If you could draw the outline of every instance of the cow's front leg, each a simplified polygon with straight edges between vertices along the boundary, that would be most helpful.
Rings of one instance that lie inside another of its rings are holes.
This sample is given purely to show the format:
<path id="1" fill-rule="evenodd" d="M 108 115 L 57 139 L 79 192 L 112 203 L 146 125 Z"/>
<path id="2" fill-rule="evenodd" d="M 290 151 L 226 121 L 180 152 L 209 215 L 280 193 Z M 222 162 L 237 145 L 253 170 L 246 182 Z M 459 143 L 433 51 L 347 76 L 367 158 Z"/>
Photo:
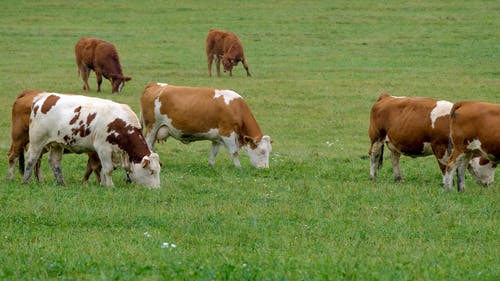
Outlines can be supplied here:
<path id="1" fill-rule="evenodd" d="M 220 143 L 215 141 L 212 142 L 211 155 L 209 161 L 209 166 L 214 166 L 215 162 L 215 158 L 218 152 L 220 147 Z"/>
<path id="2" fill-rule="evenodd" d="M 113 187 L 114 185 L 112 180 L 112 176 L 111 176 L 114 169 L 113 165 L 110 163 L 108 164 L 107 162 L 106 164 L 102 163 L 101 178 L 101 184 L 102 186 Z"/>
<path id="3" fill-rule="evenodd" d="M 241 167 L 240 160 L 239 162 L 238 156 L 238 152 L 240 148 L 237 134 L 234 132 L 232 132 L 229 137 L 222 137 L 222 139 L 233 159 L 233 163 L 235 167 Z"/>
<path id="4" fill-rule="evenodd" d="M 65 185 L 62 174 L 61 167 L 61 163 L 63 152 L 63 148 L 61 147 L 53 147 L 50 149 L 49 158 L 49 162 L 53 171 L 55 177 L 59 185 Z"/>

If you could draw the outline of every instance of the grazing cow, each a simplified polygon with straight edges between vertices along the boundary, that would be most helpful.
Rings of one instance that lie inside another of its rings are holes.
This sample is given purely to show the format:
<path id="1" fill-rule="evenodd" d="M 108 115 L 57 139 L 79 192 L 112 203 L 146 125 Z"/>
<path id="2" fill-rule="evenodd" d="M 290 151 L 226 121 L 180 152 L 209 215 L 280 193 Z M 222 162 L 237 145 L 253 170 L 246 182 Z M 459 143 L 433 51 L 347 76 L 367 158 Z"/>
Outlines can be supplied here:
<path id="1" fill-rule="evenodd" d="M 242 146 L 247 150 L 250 160 L 255 167 L 269 167 L 269 156 L 272 149 L 270 137 L 262 134 L 261 130 L 249 108 L 243 98 L 235 92 L 230 90 L 219 90 L 211 88 L 201 88 L 173 86 L 159 83 L 149 83 L 141 95 L 141 116 L 147 143 L 153 148 L 154 142 L 164 140 L 170 136 L 184 143 L 188 143 L 199 140 L 212 140 L 212 147 L 209 165 L 213 167 L 220 144 L 225 144 L 233 158 L 233 162 L 236 167 L 241 167 L 238 158 L 238 152 Z"/>
<path id="2" fill-rule="evenodd" d="M 449 115 L 453 104 L 447 101 L 416 97 L 395 97 L 382 93 L 371 109 L 369 131 L 368 131 L 371 142 L 371 146 L 369 151 L 371 163 L 370 176 L 372 180 L 376 179 L 376 171 L 382 166 L 384 141 L 390 151 L 390 156 L 396 181 L 402 180 L 399 165 L 399 161 L 401 154 L 414 157 L 434 155 L 444 176 L 448 156 Z M 485 184 L 489 183 L 489 177 L 494 171 L 492 163 L 480 161 L 471 161 L 471 173 L 478 182 Z"/>
<path id="3" fill-rule="evenodd" d="M 243 45 L 234 33 L 228 31 L 211 29 L 208 33 L 206 40 L 206 52 L 208 64 L 208 76 L 211 76 L 212 63 L 215 55 L 217 74 L 220 77 L 220 65 L 221 59 L 224 67 L 224 72 L 229 72 L 229 75 L 232 76 L 232 68 L 238 64 L 241 61 L 246 71 L 247 76 L 251 77 L 246 61 L 243 50 Z"/>
<path id="4" fill-rule="evenodd" d="M 75 55 L 79 73 L 82 77 L 84 84 L 83 89 L 86 91 L 90 90 L 88 83 L 88 78 L 91 70 L 94 70 L 96 74 L 98 88 L 97 92 L 101 91 L 102 76 L 111 81 L 112 87 L 112 93 L 121 92 L 125 82 L 131 80 L 131 77 L 123 76 L 118 54 L 114 45 L 108 42 L 99 39 L 82 37 L 75 45 Z"/>
<path id="5" fill-rule="evenodd" d="M 29 141 L 29 123 L 32 103 L 34 98 L 39 94 L 44 92 L 35 90 L 26 90 L 19 94 L 14 103 L 12 108 L 11 145 L 8 153 L 9 171 L 9 178 L 11 181 L 14 177 L 14 171 L 16 163 L 19 159 L 19 169 L 21 173 L 24 173 L 24 152 L 27 148 Z M 94 152 L 90 152 L 87 167 L 83 181 L 83 182 L 87 182 L 90 175 L 91 175 L 94 171 L 99 182 L 99 174 L 101 167 L 98 156 Z M 40 166 L 40 161 L 38 161 L 35 167 L 35 178 L 39 181 L 41 177 L 39 168 Z"/>
<path id="6" fill-rule="evenodd" d="M 457 169 L 457 187 L 458 191 L 464 191 L 465 187 L 464 175 L 467 164 L 475 152 L 492 161 L 494 166 L 500 162 L 500 104 L 494 104 L 482 102 L 459 102 L 454 105 L 451 111 L 450 124 L 450 143 L 451 149 L 450 156 L 447 162 L 444 184 L 444 189 L 448 191 L 451 190 L 453 183 L 453 174 Z M 490 181 L 493 182 L 493 175 L 491 175 Z"/>
<path id="7" fill-rule="evenodd" d="M 158 155 L 150 150 L 141 132 L 139 120 L 132 110 L 126 105 L 103 99 L 74 95 L 68 95 L 53 93 L 43 93 L 34 98 L 30 117 L 31 121 L 29 129 L 29 145 L 26 168 L 24 178 L 25 184 L 29 181 L 33 166 L 38 160 L 44 148 L 49 147 L 49 160 L 58 184 L 64 184 L 60 166 L 63 150 L 67 150 L 74 153 L 97 152 L 102 165 L 101 178 L 101 184 L 107 186 L 113 186 L 111 174 L 115 166 L 123 165 L 132 181 L 146 186 L 155 188 L 160 186 L 160 164 Z"/>

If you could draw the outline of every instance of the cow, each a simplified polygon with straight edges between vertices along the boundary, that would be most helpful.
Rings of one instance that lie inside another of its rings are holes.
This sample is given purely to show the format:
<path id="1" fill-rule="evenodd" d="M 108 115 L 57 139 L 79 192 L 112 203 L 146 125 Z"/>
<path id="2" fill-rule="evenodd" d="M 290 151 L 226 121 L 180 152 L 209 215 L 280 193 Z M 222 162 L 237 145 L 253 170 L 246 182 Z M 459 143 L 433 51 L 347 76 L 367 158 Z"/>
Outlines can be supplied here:
<path id="1" fill-rule="evenodd" d="M 81 37 L 74 47 L 78 72 L 84 81 L 83 90 L 88 91 L 90 90 L 88 82 L 89 75 L 91 70 L 95 71 L 98 87 L 97 92 L 101 91 L 102 76 L 111 81 L 112 87 L 112 93 L 120 93 L 125 83 L 133 78 L 123 75 L 118 54 L 114 45 L 108 42 L 94 38 Z"/>
<path id="2" fill-rule="evenodd" d="M 208 66 L 208 76 L 211 76 L 212 63 L 214 58 L 216 63 L 217 75 L 220 76 L 220 67 L 221 59 L 224 68 L 224 72 L 229 72 L 229 75 L 232 76 L 232 68 L 238 64 L 241 61 L 249 78 L 251 76 L 244 54 L 242 44 L 235 34 L 229 31 L 210 29 L 206 39 L 206 51 Z"/>
<path id="3" fill-rule="evenodd" d="M 141 97 L 141 116 L 145 138 L 148 144 L 153 150 L 155 141 L 165 140 L 170 136 L 186 144 L 197 140 L 208 140 L 212 142 L 211 156 L 208 164 L 213 167 L 220 145 L 224 143 L 232 157 L 234 166 L 241 167 L 238 157 L 238 152 L 243 146 L 247 151 L 253 165 L 258 168 L 269 168 L 269 156 L 272 150 L 271 138 L 262 134 L 261 130 L 247 104 L 241 96 L 232 90 L 221 90 L 210 88 L 204 88 L 173 86 L 161 83 L 150 83 L 145 88 Z"/>
<path id="4" fill-rule="evenodd" d="M 44 148 L 49 147 L 49 161 L 58 183 L 64 185 L 60 166 L 63 150 L 76 153 L 96 152 L 101 162 L 101 185 L 108 186 L 113 186 L 111 174 L 115 167 L 120 166 L 124 167 L 133 182 L 150 187 L 156 188 L 160 187 L 160 165 L 159 156 L 150 150 L 141 132 L 139 120 L 129 106 L 104 99 L 75 95 L 69 95 L 54 93 L 42 93 L 34 98 L 30 116 L 29 137 L 29 145 L 23 183 L 29 183 L 33 167 L 38 160 Z"/>
<path id="5" fill-rule="evenodd" d="M 450 116 L 450 144 L 451 152 L 447 162 L 444 183 L 444 187 L 445 191 L 450 191 L 453 184 L 453 175 L 457 170 L 457 189 L 460 193 L 465 190 L 465 182 L 464 178 L 465 168 L 473 155 L 476 153 L 489 160 L 496 166 L 500 161 L 500 104 L 496 104 L 481 102 L 464 101 L 456 103 L 451 110 Z M 490 181 L 493 182 L 493 175 L 491 175 Z"/>
<path id="6" fill-rule="evenodd" d="M 36 90 L 25 90 L 17 97 L 12 107 L 11 132 L 11 145 L 8 153 L 9 171 L 9 178 L 11 181 L 14 177 L 15 164 L 19 161 L 19 169 L 22 175 L 24 172 L 24 152 L 27 148 L 29 141 L 29 123 L 32 103 L 34 98 L 44 91 Z M 100 175 L 99 175 L 101 167 L 100 160 L 95 152 L 89 152 L 87 166 L 83 179 L 83 183 L 87 182 L 90 175 L 94 172 L 99 183 L 100 181 Z M 39 160 L 35 166 L 35 177 L 39 182 L 41 178 L 40 171 L 40 162 Z"/>
<path id="7" fill-rule="evenodd" d="M 400 97 L 392 96 L 386 93 L 382 93 L 372 107 L 370 115 L 370 123 L 368 132 L 371 142 L 369 153 L 370 157 L 370 176 L 371 180 L 376 180 L 376 171 L 382 166 L 384 141 L 389 149 L 395 181 L 402 181 L 399 163 L 400 155 L 415 157 L 435 155 L 444 180 L 446 162 L 449 156 L 448 149 L 449 123 L 450 113 L 453 103 L 447 101 L 421 97 Z M 493 164 L 478 157 L 470 165 L 470 172 L 480 184 L 489 184 L 492 180 L 491 175 L 495 172 Z"/>

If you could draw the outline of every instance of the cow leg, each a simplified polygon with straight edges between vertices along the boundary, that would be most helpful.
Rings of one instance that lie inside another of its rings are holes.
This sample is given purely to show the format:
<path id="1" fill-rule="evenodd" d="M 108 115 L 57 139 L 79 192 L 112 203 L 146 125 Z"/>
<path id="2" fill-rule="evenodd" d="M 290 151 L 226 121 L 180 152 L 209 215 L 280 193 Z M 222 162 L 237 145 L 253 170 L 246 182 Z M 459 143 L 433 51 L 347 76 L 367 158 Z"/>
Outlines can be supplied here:
<path id="1" fill-rule="evenodd" d="M 447 162 L 445 175 L 443 181 L 443 185 L 444 191 L 451 191 L 453 183 L 453 179 L 455 172 L 460 164 L 460 161 L 465 157 L 465 153 L 459 153 L 457 149 L 453 149 L 453 150 Z"/>
<path id="2" fill-rule="evenodd" d="M 383 155 L 384 143 L 379 141 L 372 143 L 370 150 L 370 179 L 372 180 L 376 180 L 376 174 L 377 170 L 381 168 L 383 161 Z"/>
<path id="3" fill-rule="evenodd" d="M 245 59 L 242 59 L 242 63 L 246 71 L 247 75 L 247 77 L 251 77 L 251 74 L 250 74 L 248 66 Z"/>
<path id="4" fill-rule="evenodd" d="M 31 177 L 32 172 L 35 165 L 38 162 L 43 150 L 44 149 L 37 148 L 37 146 L 31 145 L 28 151 L 27 156 L 26 167 L 24 172 L 23 181 L 24 184 L 28 183 Z"/>
<path id="5" fill-rule="evenodd" d="M 112 179 L 111 175 L 114 169 L 112 157 L 112 151 L 104 149 L 104 150 L 97 151 L 97 153 L 101 163 L 101 179 L 100 184 L 103 186 L 111 187 L 114 185 Z"/>
<path id="6" fill-rule="evenodd" d="M 81 75 L 84 83 L 83 88 L 84 91 L 89 91 L 90 89 L 88 82 L 88 80 L 90 72 L 90 68 L 89 68 L 86 66 L 82 66 L 80 70 L 81 71 Z"/>
<path id="7" fill-rule="evenodd" d="M 219 142 L 213 141 L 212 144 L 211 155 L 209 161 L 209 166 L 214 166 L 215 162 L 215 158 L 218 152 L 220 147 L 220 143 Z"/>
<path id="8" fill-rule="evenodd" d="M 471 154 L 465 154 L 460 160 L 457 164 L 457 188 L 458 192 L 463 192 L 465 189 L 465 173 L 469 162 L 471 157 Z"/>
<path id="9" fill-rule="evenodd" d="M 210 78 L 212 74 L 211 73 L 212 66 L 214 54 L 207 54 L 208 71 L 208 75 Z"/>
<path id="10" fill-rule="evenodd" d="M 97 72 L 96 70 L 97 87 L 98 86 L 97 92 L 101 92 L 102 77 L 102 73 L 101 72 Z"/>
<path id="11" fill-rule="evenodd" d="M 232 157 L 234 166 L 238 168 L 242 166 L 241 165 L 240 162 L 238 158 L 239 144 L 236 133 L 233 132 L 229 137 L 222 137 L 222 139 L 224 143 Z"/>
<path id="12" fill-rule="evenodd" d="M 59 185 L 65 185 L 62 174 L 61 167 L 61 163 L 63 152 L 63 148 L 54 146 L 55 147 L 51 147 L 49 154 L 49 162 L 53 171 L 55 177 Z"/>
<path id="13" fill-rule="evenodd" d="M 397 151 L 393 150 L 392 149 L 390 155 L 393 171 L 394 175 L 394 179 L 397 183 L 398 182 L 402 181 L 402 178 L 400 170 L 399 162 L 401 154 Z"/>
<path id="14" fill-rule="evenodd" d="M 215 60 L 216 64 L 217 76 L 221 77 L 220 76 L 220 71 L 221 57 L 218 55 L 216 55 L 216 59 Z"/>

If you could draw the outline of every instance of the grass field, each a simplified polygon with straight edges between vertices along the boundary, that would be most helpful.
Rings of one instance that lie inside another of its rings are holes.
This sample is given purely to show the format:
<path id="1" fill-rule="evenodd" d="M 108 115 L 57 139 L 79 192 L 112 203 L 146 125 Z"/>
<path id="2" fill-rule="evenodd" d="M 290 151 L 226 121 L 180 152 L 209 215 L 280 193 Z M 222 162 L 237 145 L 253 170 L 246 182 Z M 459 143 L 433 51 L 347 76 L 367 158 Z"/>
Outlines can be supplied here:
<path id="1" fill-rule="evenodd" d="M 368 139 L 367 132 L 370 107 L 382 91 L 408 96 L 424 96 L 453 101 L 476 100 L 500 103 L 500 3 L 496 1 L 269 1 L 6 1 L 2 2 L 0 14 L 0 105 L 0 149 L 5 156 L 10 144 L 10 110 L 16 96 L 25 88 L 97 96 L 128 104 L 139 114 L 139 97 L 146 83 L 157 81 L 180 85 L 232 88 L 245 97 L 265 134 L 274 138 L 269 170 L 254 170 L 243 150 L 240 157 L 243 168 L 235 169 L 225 149 L 220 151 L 214 168 L 207 168 L 210 148 L 208 141 L 185 145 L 173 140 L 156 147 L 164 164 L 161 173 L 162 189 L 152 190 L 125 183 L 125 173 L 120 169 L 113 172 L 114 188 L 100 187 L 92 177 L 88 185 L 80 185 L 86 162 L 85 155 L 65 155 L 63 160 L 64 188 L 57 185 L 44 157 L 42 182 L 23 185 L 19 174 L 13 182 L 7 181 L 7 160 L 0 161 L 3 182 L 0 188 L 0 279 L 9 280 L 500 280 L 499 170 L 494 185 L 483 189 L 467 176 L 465 193 L 442 192 L 440 172 L 434 158 L 402 158 L 401 167 L 405 182 L 395 184 L 388 160 L 374 183 L 369 180 Z M 125 74 L 133 77 L 120 94 L 111 94 L 111 84 L 105 79 L 102 93 L 97 93 L 94 73 L 89 80 L 91 91 L 85 94 L 76 68 L 73 46 L 81 36 L 99 37 L 116 44 Z M 241 64 L 233 70 L 233 76 L 208 77 L 203 41 L 209 28 L 230 29 L 240 36 L 253 78 L 247 78 Z"/>

